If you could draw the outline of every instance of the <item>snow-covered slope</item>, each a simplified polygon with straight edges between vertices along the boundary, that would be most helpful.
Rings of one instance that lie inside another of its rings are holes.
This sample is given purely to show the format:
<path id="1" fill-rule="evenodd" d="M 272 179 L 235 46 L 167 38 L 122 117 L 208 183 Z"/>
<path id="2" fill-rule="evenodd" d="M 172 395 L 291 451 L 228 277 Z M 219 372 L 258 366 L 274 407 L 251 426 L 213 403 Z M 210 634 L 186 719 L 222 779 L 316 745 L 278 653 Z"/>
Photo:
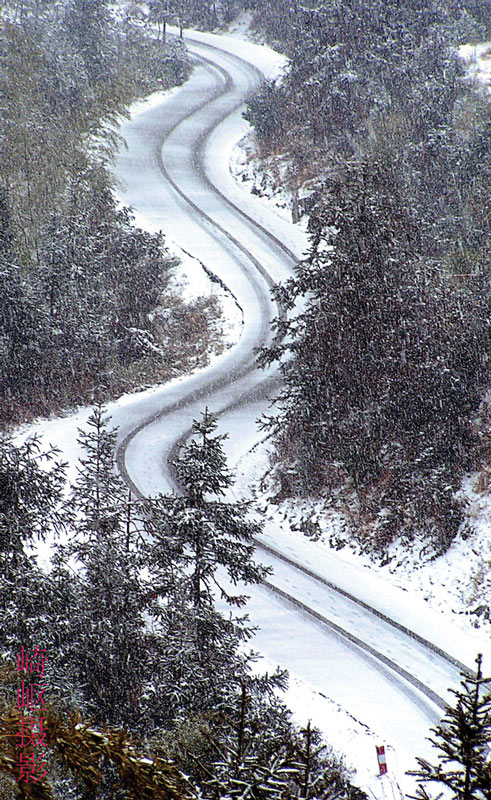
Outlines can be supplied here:
<path id="1" fill-rule="evenodd" d="M 233 184 L 228 168 L 228 153 L 246 129 L 239 113 L 242 99 L 258 80 L 258 68 L 267 74 L 283 62 L 276 54 L 249 44 L 207 34 L 191 34 L 187 39 L 199 63 L 190 81 L 177 92 L 133 116 L 123 130 L 129 149 L 122 152 L 116 168 L 125 185 L 122 199 L 134 205 L 139 221 L 152 230 L 161 229 L 190 254 L 199 258 L 227 285 L 245 314 L 241 339 L 206 371 L 139 395 L 125 398 L 109 407 L 114 423 L 120 426 L 120 467 L 142 494 L 168 490 L 173 485 L 166 458 L 206 403 L 221 413 L 221 428 L 231 433 L 227 448 L 231 463 L 241 462 L 262 437 L 253 422 L 267 407 L 275 372 L 257 375 L 251 348 L 268 340 L 270 320 L 277 312 L 269 297 L 270 283 L 289 275 L 294 258 L 300 256 L 305 245 L 304 234 L 286 221 L 278 221 L 252 197 Z M 275 559 L 276 572 L 271 585 L 251 590 L 250 616 L 261 628 L 253 644 L 272 662 L 289 667 L 292 676 L 289 700 L 299 720 L 313 719 L 357 769 L 357 781 L 382 798 L 395 771 L 405 788 L 413 788 L 413 781 L 404 776 L 404 769 L 414 765 L 414 755 L 430 755 L 424 739 L 430 725 L 438 720 L 447 686 L 457 680 L 458 666 L 400 629 L 406 627 L 449 652 L 452 657 L 471 666 L 476 643 L 426 611 L 426 607 L 407 602 L 407 597 L 365 570 L 323 555 L 300 535 L 292 535 L 275 519 L 265 529 L 265 544 L 279 551 L 286 550 L 289 561 L 262 550 L 261 560 Z M 41 426 L 50 441 L 60 444 L 68 457 L 73 458 L 75 431 L 87 412 L 83 411 L 76 417 Z M 381 785 L 376 778 L 375 744 L 388 744 L 390 774 Z M 383 618 L 394 615 L 397 626 Z M 338 583 L 342 593 L 327 584 Z"/>

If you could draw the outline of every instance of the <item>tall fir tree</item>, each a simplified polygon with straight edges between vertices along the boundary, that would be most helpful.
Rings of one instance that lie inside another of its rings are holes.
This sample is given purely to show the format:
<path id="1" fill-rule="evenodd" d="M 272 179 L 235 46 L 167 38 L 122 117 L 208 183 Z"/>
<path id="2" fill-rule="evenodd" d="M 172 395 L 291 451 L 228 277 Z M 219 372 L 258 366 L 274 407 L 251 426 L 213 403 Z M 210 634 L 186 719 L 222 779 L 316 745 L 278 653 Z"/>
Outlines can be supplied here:
<path id="1" fill-rule="evenodd" d="M 54 560 L 51 570 L 47 571 L 38 563 L 40 551 L 44 561 L 49 548 L 51 554 L 60 536 L 65 536 L 71 529 L 73 518 L 64 495 L 66 478 L 65 465 L 57 459 L 57 450 L 43 450 L 38 440 L 33 438 L 18 446 L 7 438 L 0 437 L 0 651 L 9 660 L 22 646 L 29 650 L 39 647 L 45 649 L 49 656 L 45 675 L 50 684 L 57 686 L 59 696 L 66 700 L 77 696 L 77 692 L 59 659 L 71 631 L 67 611 L 73 599 L 75 584 L 68 572 Z"/>
<path id="2" fill-rule="evenodd" d="M 366 800 L 366 794 L 352 785 L 343 763 L 321 739 L 320 732 L 309 724 L 301 731 L 293 725 L 288 711 L 278 695 L 278 689 L 285 688 L 286 674 L 279 671 L 273 675 L 249 676 L 242 680 L 226 705 L 200 717 L 189 720 L 173 734 L 172 747 L 180 768 L 198 782 L 203 798 L 210 800 L 233 798 L 237 800 L 271 800 L 301 798 L 308 800 Z M 193 751 L 188 747 L 193 742 Z"/>
<path id="3" fill-rule="evenodd" d="M 121 527 L 125 499 L 127 491 L 121 479 L 115 471 L 114 459 L 117 431 L 108 429 L 104 406 L 97 404 L 87 421 L 87 430 L 79 429 L 79 442 L 85 454 L 81 459 L 77 477 L 72 494 L 74 506 L 80 513 L 80 529 L 91 539 L 111 532 Z"/>
<path id="4" fill-rule="evenodd" d="M 117 431 L 108 429 L 103 407 L 97 405 L 87 423 L 88 431 L 80 431 L 80 442 L 85 452 L 73 492 L 74 507 L 78 513 L 75 536 L 67 547 L 66 556 L 77 561 L 80 582 L 76 603 L 72 610 L 73 635 L 67 658 L 75 683 L 84 689 L 85 709 L 100 723 L 124 724 L 133 730 L 141 730 L 150 723 L 152 715 L 145 700 L 147 686 L 154 672 L 158 676 L 158 660 L 153 664 L 149 650 L 150 634 L 144 617 L 148 593 L 143 575 L 143 552 L 141 546 L 141 521 L 126 487 L 114 469 L 114 454 Z"/>
<path id="5" fill-rule="evenodd" d="M 56 534 L 65 529 L 71 517 L 63 497 L 66 476 L 65 465 L 56 459 L 58 452 L 54 449 L 43 451 L 36 436 L 17 446 L 5 435 L 0 435 L 0 573 L 2 589 L 7 587 L 10 582 L 21 578 L 23 569 L 31 562 L 32 549 L 38 541 L 45 539 L 48 532 Z"/>
<path id="6" fill-rule="evenodd" d="M 219 568 L 223 568 L 232 584 L 261 582 L 270 571 L 253 561 L 254 539 L 261 531 L 261 524 L 246 518 L 250 507 L 246 502 L 229 503 L 223 500 L 226 491 L 233 483 L 233 478 L 228 468 L 222 444 L 227 435 L 213 435 L 217 427 L 217 417 L 206 409 L 201 420 L 193 422 L 192 433 L 196 436 L 185 447 L 175 463 L 176 474 L 183 494 L 160 498 L 161 523 L 167 534 L 159 540 L 159 548 L 172 548 L 186 567 L 189 576 L 185 590 L 196 610 L 213 603 L 213 590 L 217 588 L 222 599 L 230 605 L 238 607 L 245 605 L 245 597 L 230 590 L 218 575 Z"/>
<path id="7" fill-rule="evenodd" d="M 154 501 L 152 515 L 152 545 L 149 551 L 149 569 L 156 599 L 154 613 L 160 616 L 160 623 L 166 631 L 169 689 L 167 697 L 168 713 L 170 717 L 183 710 L 195 712 L 220 706 L 240 684 L 248 670 L 248 658 L 239 653 L 239 645 L 248 639 L 251 633 L 245 617 L 227 615 L 216 608 L 216 597 L 230 607 L 239 608 L 245 604 L 247 598 L 233 589 L 237 583 L 259 583 L 269 571 L 253 561 L 254 538 L 262 528 L 258 523 L 247 518 L 249 507 L 247 503 L 228 503 L 223 498 L 226 490 L 233 482 L 222 446 L 224 435 L 213 435 L 217 426 L 216 417 L 206 409 L 200 421 L 194 421 L 192 430 L 195 436 L 185 447 L 175 463 L 176 474 L 182 491 L 181 495 L 161 496 Z"/>
<path id="8" fill-rule="evenodd" d="M 472 304 L 466 290 L 457 291 L 443 269 L 426 270 L 418 251 L 421 241 L 416 212 L 397 191 L 390 164 L 361 159 L 344 167 L 344 175 L 328 181 L 325 200 L 310 220 L 312 235 L 309 256 L 296 267 L 296 276 L 275 291 L 280 302 L 293 312 L 289 318 L 276 320 L 278 337 L 264 355 L 267 362 L 279 360 L 285 384 L 279 399 L 280 413 L 272 422 L 282 466 L 278 470 L 284 494 L 307 494 L 326 490 L 341 477 L 352 482 L 373 520 L 373 540 L 381 550 L 396 536 L 413 539 L 423 528 L 437 553 L 447 549 L 464 517 L 455 496 L 464 469 L 471 467 L 477 439 L 470 420 L 479 407 L 487 382 L 488 323 L 481 307 Z"/>
<path id="9" fill-rule="evenodd" d="M 417 759 L 421 770 L 411 773 L 421 781 L 415 800 L 431 800 L 431 796 L 424 785 L 428 783 L 446 787 L 450 790 L 452 800 L 491 800 L 491 772 L 489 760 L 489 745 L 491 741 L 491 694 L 489 690 L 489 678 L 484 678 L 482 671 L 482 655 L 476 658 L 477 669 L 474 677 L 463 676 L 462 689 L 453 692 L 456 698 L 455 706 L 447 708 L 445 717 L 442 722 L 433 732 L 436 736 L 429 741 L 439 750 L 441 756 L 440 763 L 435 766 L 422 759 Z"/>

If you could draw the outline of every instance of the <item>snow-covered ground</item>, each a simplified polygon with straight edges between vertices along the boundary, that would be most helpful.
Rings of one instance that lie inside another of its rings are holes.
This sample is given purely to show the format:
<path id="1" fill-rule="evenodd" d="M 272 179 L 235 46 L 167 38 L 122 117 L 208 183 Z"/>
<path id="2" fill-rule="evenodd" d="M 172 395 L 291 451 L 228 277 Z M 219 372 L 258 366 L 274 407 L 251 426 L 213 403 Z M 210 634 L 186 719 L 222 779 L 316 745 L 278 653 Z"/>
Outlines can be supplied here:
<path id="1" fill-rule="evenodd" d="M 289 605 L 264 589 L 257 589 L 250 605 L 251 618 L 263 626 L 253 645 L 267 656 L 267 664 L 289 663 L 292 678 L 286 699 L 302 724 L 308 717 L 321 727 L 338 752 L 346 752 L 349 764 L 357 770 L 356 781 L 377 798 L 393 796 L 397 789 L 391 781 L 394 774 L 405 788 L 413 788 L 413 782 L 405 778 L 404 772 L 415 754 L 430 757 L 430 747 L 423 741 L 429 723 L 438 720 L 439 710 L 417 690 L 395 677 L 387 677 L 367 654 L 333 637 L 327 639 L 321 626 L 299 613 L 294 619 Z M 276 546 L 281 546 L 343 585 L 351 592 L 360 592 L 365 602 L 395 617 L 430 640 L 435 641 L 471 666 L 475 650 L 489 648 L 488 641 L 460 634 L 448 621 L 430 612 L 430 605 L 414 592 L 400 590 L 401 572 L 395 575 L 377 568 L 346 548 L 340 553 L 333 552 L 326 542 L 310 540 L 292 527 L 302 515 L 318 515 L 327 537 L 336 527 L 342 536 L 341 522 L 314 506 L 278 507 L 271 503 L 268 492 L 258 479 L 268 470 L 267 447 L 253 428 L 251 415 L 242 418 L 236 409 L 224 414 L 224 426 L 231 420 L 233 428 L 227 451 L 238 460 L 236 494 L 254 493 L 268 523 L 265 538 Z M 28 433 L 38 432 L 48 442 L 59 446 L 74 476 L 79 451 L 76 441 L 76 429 L 86 421 L 91 409 L 80 409 L 75 415 L 41 422 L 29 428 Z M 109 406 L 108 410 L 123 428 L 131 428 L 141 408 L 161 405 L 162 389 L 155 387 L 137 396 L 127 395 Z M 270 51 L 242 42 L 239 53 L 271 74 L 278 69 L 281 59 Z M 239 202 L 255 220 L 259 215 L 265 228 L 272 224 L 270 204 L 264 204 L 264 217 L 256 197 L 250 198 L 241 185 L 234 188 L 242 196 Z M 200 293 L 204 274 L 194 258 L 184 262 L 181 280 L 188 280 L 188 290 Z M 376 777 L 375 744 L 386 744 L 389 749 L 389 776 L 381 780 Z M 283 218 L 278 224 L 293 248 L 300 249 L 305 235 Z M 245 131 L 237 121 L 226 128 L 229 139 L 228 150 Z M 169 397 L 178 396 L 178 390 L 189 379 L 179 378 L 169 384 L 165 391 Z M 394 645 L 393 660 L 403 662 L 407 655 L 406 647 Z M 234 53 L 238 42 L 232 37 L 221 40 L 226 51 Z M 141 449 L 135 463 L 148 468 L 148 451 Z M 193 34 L 194 38 L 209 44 L 217 41 L 211 34 Z M 158 434 L 149 433 L 149 447 L 159 445 Z M 222 191 L 231 179 L 229 171 L 220 179 Z M 241 325 L 236 321 L 230 325 L 237 334 Z M 166 231 L 164 222 L 161 226 L 172 240 L 175 230 Z M 148 216 L 137 220 L 148 224 Z M 172 95 L 171 100 L 179 99 L 178 93 Z M 225 314 L 232 308 L 225 303 Z M 153 107 L 153 99 L 144 111 Z M 256 444 L 251 451 L 251 438 Z"/>
<path id="2" fill-rule="evenodd" d="M 285 188 L 285 181 L 284 170 L 288 168 L 286 163 L 281 170 L 282 165 L 276 161 L 271 170 L 266 169 L 256 152 L 254 134 L 250 132 L 244 136 L 231 152 L 230 169 L 237 182 L 253 194 L 262 197 L 266 205 L 287 222 L 292 222 L 292 195 Z"/>
<path id="3" fill-rule="evenodd" d="M 269 518 L 303 535 L 302 530 L 315 530 L 320 550 L 332 552 L 342 548 L 343 557 L 379 575 L 396 587 L 413 592 L 424 599 L 430 607 L 448 615 L 463 629 L 469 631 L 479 627 L 489 634 L 491 628 L 491 489 L 479 490 L 479 474 L 469 475 L 463 483 L 462 492 L 467 504 L 466 516 L 470 532 L 465 539 L 459 536 L 445 555 L 430 561 L 421 551 L 421 546 L 416 545 L 412 551 L 396 543 L 388 551 L 388 563 L 383 566 L 368 555 L 363 553 L 347 532 L 348 527 L 344 518 L 325 501 L 285 501 L 279 505 L 271 503 L 272 487 L 264 488 L 263 476 L 269 471 L 268 446 L 263 444 L 245 458 L 239 469 L 240 485 L 245 496 L 253 494 Z M 291 222 L 292 195 L 282 187 L 281 162 L 278 172 L 261 169 L 261 161 L 257 154 L 253 133 L 248 133 L 237 143 L 231 155 L 230 171 L 239 185 L 253 194 L 263 206 L 284 220 Z M 468 66 L 469 75 L 491 91 L 491 42 L 459 47 L 460 55 Z M 234 34 L 247 38 L 246 19 Z M 305 231 L 308 217 L 304 216 L 295 227 Z"/>
<path id="4" fill-rule="evenodd" d="M 491 671 L 491 651 L 489 647 L 490 620 L 471 612 L 484 603 L 491 607 L 491 496 L 476 492 L 473 488 L 477 475 L 466 480 L 465 484 L 470 503 L 466 514 L 473 530 L 467 539 L 458 537 L 445 555 L 430 561 L 423 557 L 418 546 L 412 551 L 397 544 L 388 551 L 389 563 L 382 565 L 375 559 L 362 552 L 350 536 L 347 524 L 340 513 L 332 509 L 327 501 L 301 500 L 285 500 L 278 504 L 274 501 L 275 488 L 268 479 L 271 445 L 263 440 L 236 464 L 237 481 L 235 487 L 237 497 L 253 499 L 267 520 L 282 527 L 285 538 L 292 542 L 292 547 L 309 548 L 311 563 L 328 561 L 322 573 L 346 588 L 356 586 L 360 597 L 369 586 L 366 601 L 393 618 L 405 623 L 445 649 L 456 627 L 471 635 L 471 649 L 461 641 L 458 645 L 461 659 L 471 663 L 475 655 L 484 648 L 488 651 L 488 672 Z M 442 640 L 444 625 L 435 626 L 439 629 L 424 630 L 425 617 L 431 610 L 440 612 L 453 626 Z M 476 625 L 481 625 L 482 631 L 476 630 Z M 403 617 L 409 609 L 409 618 Z"/>
<path id="5" fill-rule="evenodd" d="M 459 49 L 459 54 L 467 66 L 469 76 L 487 88 L 488 92 L 491 92 L 491 41 L 484 43 L 463 45 Z"/>

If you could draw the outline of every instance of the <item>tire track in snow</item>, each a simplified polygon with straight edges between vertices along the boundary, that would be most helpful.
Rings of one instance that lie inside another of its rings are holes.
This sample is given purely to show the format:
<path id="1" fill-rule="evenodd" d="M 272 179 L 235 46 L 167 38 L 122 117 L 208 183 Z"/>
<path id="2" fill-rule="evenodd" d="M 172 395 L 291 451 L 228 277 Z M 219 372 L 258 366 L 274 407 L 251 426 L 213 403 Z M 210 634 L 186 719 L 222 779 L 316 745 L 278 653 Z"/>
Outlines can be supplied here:
<path id="1" fill-rule="evenodd" d="M 429 687 L 385 655 L 287 592 L 268 581 L 268 589 L 361 649 L 368 653 L 406 682 L 410 683 L 440 707 L 445 707 L 445 701 Z M 144 497 L 127 471 L 125 460 L 126 452 L 130 443 L 147 425 L 171 415 L 175 411 L 198 399 L 205 399 L 209 393 L 221 388 L 256 369 L 255 359 L 248 357 L 240 363 L 233 376 L 212 380 L 189 397 L 185 396 L 144 420 L 129 433 L 120 444 L 117 451 L 117 463 L 119 471 L 137 496 Z M 257 546 L 330 590 L 342 595 L 352 602 L 427 648 L 454 667 L 466 669 L 464 665 L 425 639 L 349 593 L 271 547 L 258 541 Z M 194 165 L 201 174 L 201 178 L 211 192 L 269 241 L 293 263 L 297 260 L 294 254 L 281 242 L 262 226 L 232 202 L 210 182 L 204 171 L 203 154 L 207 139 L 220 123 L 243 104 L 242 100 L 204 130 L 196 141 L 192 155 Z M 248 248 L 202 209 L 193 199 L 188 196 L 169 174 L 162 156 L 162 146 L 184 120 L 179 120 L 167 133 L 160 143 L 157 158 L 162 174 L 178 194 L 201 220 L 213 228 L 247 258 L 254 268 L 258 270 L 270 288 L 275 285 L 272 277 Z M 190 116 L 197 113 L 228 92 L 233 84 L 231 75 L 223 68 L 207 58 L 198 55 L 197 60 L 205 64 L 211 72 L 220 73 L 224 83 L 222 88 L 217 87 L 203 102 L 193 109 Z M 277 376 L 260 382 L 253 392 L 268 393 L 276 388 L 279 383 Z M 251 400 L 250 395 L 246 395 L 222 408 L 220 413 L 245 405 Z M 175 442 L 170 454 L 170 460 L 174 459 L 183 443 L 189 436 L 190 429 Z M 241 59 L 226 53 L 227 58 L 245 64 L 246 68 L 260 75 L 257 69 Z M 205 46 L 210 51 L 215 50 L 210 45 Z"/>
<path id="2" fill-rule="evenodd" d="M 184 192 L 171 177 L 164 163 L 162 151 L 166 141 L 184 121 L 180 118 L 167 132 L 158 144 L 156 156 L 161 172 L 165 179 L 201 220 L 209 224 L 245 256 L 266 281 L 271 290 L 275 285 L 273 278 L 254 255 L 241 242 L 222 226 L 214 220 L 189 197 Z M 119 472 L 130 486 L 139 493 L 126 468 L 125 456 L 129 445 L 139 432 L 149 425 L 186 406 L 188 402 L 188 397 L 184 397 L 145 419 L 124 438 L 117 448 L 116 460 Z M 257 369 L 255 358 L 248 357 L 245 364 L 239 364 L 233 376 L 211 381 L 199 391 L 193 393 L 192 400 L 204 398 L 210 393 Z M 210 191 L 212 191 L 244 218 L 252 226 L 259 229 L 261 233 L 273 242 L 294 264 L 297 260 L 294 254 L 266 230 L 225 198 L 213 185 L 205 175 L 200 164 L 198 168 Z M 212 71 L 217 72 L 224 78 L 224 89 L 217 88 L 211 95 L 193 109 L 190 116 L 194 115 L 229 91 L 232 85 L 232 78 L 225 70 L 208 59 L 195 56 L 195 60 L 202 62 Z M 206 135 L 202 135 L 193 153 L 193 162 L 196 166 L 202 152 Z M 209 133 L 228 116 L 233 113 L 243 104 L 242 100 L 217 119 Z M 248 398 L 244 397 L 240 402 L 224 407 L 223 412 L 239 404 L 245 404 Z M 260 73 L 256 68 L 251 68 L 259 81 Z M 280 317 L 284 316 L 283 310 L 278 307 Z M 268 382 L 263 381 L 259 383 L 269 386 Z M 236 303 L 240 306 L 239 301 L 235 297 Z"/>

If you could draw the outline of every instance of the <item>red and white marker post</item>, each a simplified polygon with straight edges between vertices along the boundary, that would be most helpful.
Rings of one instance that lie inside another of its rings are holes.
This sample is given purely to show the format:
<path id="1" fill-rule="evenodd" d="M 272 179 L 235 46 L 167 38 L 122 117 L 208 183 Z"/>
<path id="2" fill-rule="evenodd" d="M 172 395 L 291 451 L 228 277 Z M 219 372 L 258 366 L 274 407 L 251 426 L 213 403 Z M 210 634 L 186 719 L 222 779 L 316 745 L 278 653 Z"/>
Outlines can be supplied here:
<path id="1" fill-rule="evenodd" d="M 376 746 L 378 764 L 379 766 L 379 776 L 386 774 L 388 770 L 387 765 L 385 750 L 385 746 Z"/>

